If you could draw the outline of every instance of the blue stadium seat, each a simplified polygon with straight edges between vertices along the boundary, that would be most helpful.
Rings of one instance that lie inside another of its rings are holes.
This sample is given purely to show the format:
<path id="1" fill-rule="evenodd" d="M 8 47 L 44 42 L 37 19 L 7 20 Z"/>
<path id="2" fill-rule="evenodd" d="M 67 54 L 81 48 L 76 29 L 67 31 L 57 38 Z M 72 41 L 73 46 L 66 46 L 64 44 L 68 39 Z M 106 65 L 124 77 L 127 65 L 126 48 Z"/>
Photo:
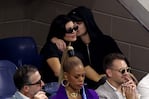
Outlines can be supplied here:
<path id="1" fill-rule="evenodd" d="M 29 64 L 37 66 L 39 69 L 40 65 L 41 59 L 39 54 L 38 53 L 37 46 L 33 38 L 31 37 L 12 37 L 8 38 L 0 39 L 0 59 L 2 59 L 9 60 L 16 64 L 17 66 L 21 66 L 25 64 Z"/>
<path id="2" fill-rule="evenodd" d="M 16 88 L 13 81 L 13 74 L 15 73 L 16 69 L 16 65 L 13 63 L 7 60 L 0 60 L 0 99 L 8 99 L 6 98 L 10 97 L 15 93 L 16 89 Z"/>

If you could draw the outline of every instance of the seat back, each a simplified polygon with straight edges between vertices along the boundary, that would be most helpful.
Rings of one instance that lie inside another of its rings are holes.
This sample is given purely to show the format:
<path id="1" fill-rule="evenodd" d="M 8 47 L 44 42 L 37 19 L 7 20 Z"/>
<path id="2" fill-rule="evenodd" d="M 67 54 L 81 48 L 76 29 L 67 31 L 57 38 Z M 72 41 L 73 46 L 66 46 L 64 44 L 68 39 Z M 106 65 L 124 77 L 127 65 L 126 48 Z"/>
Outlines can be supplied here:
<path id="1" fill-rule="evenodd" d="M 39 56 L 36 44 L 33 38 L 31 37 L 11 37 L 9 38 L 5 38 L 0 40 L 0 59 L 4 59 L 9 60 L 16 64 L 17 66 L 21 66 L 25 64 L 29 64 L 34 65 L 39 67 L 40 63 L 40 56 Z"/>
<path id="2" fill-rule="evenodd" d="M 15 84 L 14 86 L 13 76 L 16 70 L 16 65 L 13 63 L 7 60 L 0 60 L 0 99 L 7 99 L 5 98 L 10 97 L 15 93 L 16 89 Z"/>

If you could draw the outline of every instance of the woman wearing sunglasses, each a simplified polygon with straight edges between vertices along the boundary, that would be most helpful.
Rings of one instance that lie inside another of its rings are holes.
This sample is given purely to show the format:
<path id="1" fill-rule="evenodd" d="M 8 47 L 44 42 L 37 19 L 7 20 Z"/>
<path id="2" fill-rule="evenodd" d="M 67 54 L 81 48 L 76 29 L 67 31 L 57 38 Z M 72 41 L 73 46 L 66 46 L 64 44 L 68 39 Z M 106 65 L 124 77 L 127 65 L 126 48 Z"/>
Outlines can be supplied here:
<path id="1" fill-rule="evenodd" d="M 133 77 L 130 73 L 130 67 L 128 67 L 126 60 L 126 58 L 121 54 L 116 53 L 112 53 L 112 54 L 107 55 L 104 60 L 103 67 L 104 65 L 104 69 L 106 73 L 107 77 L 106 83 L 100 86 L 96 89 L 96 91 L 100 97 L 100 99 L 139 99 L 139 94 L 137 93 L 136 86 L 136 82 L 135 82 Z"/>
<path id="2" fill-rule="evenodd" d="M 102 66 L 103 60 L 105 56 L 111 53 L 122 53 L 113 38 L 109 37 L 111 36 L 104 35 L 96 23 L 96 22 L 94 19 L 93 14 L 89 8 L 82 6 L 75 8 L 70 11 L 68 15 L 72 18 L 72 19 L 78 26 L 79 27 L 77 33 L 77 40 L 74 45 L 74 49 L 75 49 L 80 52 L 83 56 L 85 61 L 90 65 L 90 67 L 94 69 L 100 76 L 96 77 L 91 74 L 93 73 L 87 74 L 93 79 L 86 79 L 87 84 L 88 82 L 88 87 L 91 88 L 95 89 L 105 81 L 105 80 L 100 78 L 103 77 L 100 75 L 104 74 L 104 72 Z M 58 37 L 58 40 L 55 39 L 57 38 L 53 38 L 52 41 L 60 48 L 58 49 L 63 49 L 64 44 L 65 45 Z M 53 40 L 54 39 L 56 40 Z"/>
<path id="3" fill-rule="evenodd" d="M 51 38 L 54 37 L 56 37 L 62 40 L 66 43 L 66 46 L 73 45 L 74 41 L 76 41 L 76 31 L 78 30 L 78 26 L 72 22 L 70 18 L 68 16 L 64 15 L 59 15 L 61 16 L 56 17 L 53 21 L 51 25 L 49 34 L 47 38 L 47 40 L 44 46 L 41 51 L 41 55 L 43 56 L 43 66 L 41 70 L 42 78 L 43 76 L 43 81 L 46 83 L 53 82 L 57 82 L 58 80 L 58 76 L 60 75 L 61 61 L 63 51 L 59 49 L 58 48 L 56 44 L 51 42 Z M 75 55 L 79 57 L 83 63 L 83 64 L 85 67 L 86 73 L 86 77 L 90 79 L 94 78 L 93 79 L 95 80 L 99 78 L 98 72 L 97 74 L 84 60 L 84 57 L 82 57 L 83 55 L 78 52 L 74 49 L 75 51 Z"/>
<path id="4" fill-rule="evenodd" d="M 47 39 L 47 40 L 41 51 L 41 54 L 43 58 L 43 66 L 41 68 L 41 74 L 43 78 L 43 80 L 45 83 L 56 82 L 58 81 L 58 76 L 60 75 L 60 71 L 61 65 L 60 63 L 63 51 L 60 51 L 55 44 L 51 43 L 50 38 L 53 36 L 60 38 L 65 41 L 66 45 L 71 45 L 71 41 L 72 42 L 76 41 L 76 30 L 78 29 L 77 25 L 74 24 L 68 16 L 64 15 L 60 15 L 58 16 L 52 21 L 49 33 Z"/>

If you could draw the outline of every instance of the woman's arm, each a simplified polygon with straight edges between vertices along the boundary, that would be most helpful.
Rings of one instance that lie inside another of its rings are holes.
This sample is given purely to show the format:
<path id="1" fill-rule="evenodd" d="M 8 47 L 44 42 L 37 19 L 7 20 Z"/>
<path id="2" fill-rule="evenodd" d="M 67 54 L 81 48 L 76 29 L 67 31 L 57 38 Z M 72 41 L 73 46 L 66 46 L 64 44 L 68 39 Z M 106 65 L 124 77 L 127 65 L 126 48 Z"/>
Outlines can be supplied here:
<path id="1" fill-rule="evenodd" d="M 48 66 L 51 68 L 55 75 L 56 76 L 58 77 L 60 74 L 61 65 L 58 57 L 54 57 L 47 59 Z"/>
<path id="2" fill-rule="evenodd" d="M 85 67 L 86 75 L 87 78 L 95 82 L 98 82 L 101 78 L 105 76 L 105 74 L 98 74 L 93 68 L 88 65 L 88 66 Z"/>

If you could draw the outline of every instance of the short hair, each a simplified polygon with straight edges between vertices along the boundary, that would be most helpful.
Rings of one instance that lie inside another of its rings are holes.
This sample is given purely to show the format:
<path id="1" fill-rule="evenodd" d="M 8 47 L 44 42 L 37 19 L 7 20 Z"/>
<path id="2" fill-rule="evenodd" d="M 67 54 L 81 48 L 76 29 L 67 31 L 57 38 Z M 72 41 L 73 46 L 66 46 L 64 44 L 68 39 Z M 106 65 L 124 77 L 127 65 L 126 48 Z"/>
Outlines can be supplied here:
<path id="1" fill-rule="evenodd" d="M 63 66 L 63 71 L 65 72 L 69 72 L 75 67 L 79 65 L 83 66 L 83 64 L 81 60 L 76 56 L 73 56 L 68 58 L 64 61 Z"/>
<path id="2" fill-rule="evenodd" d="M 61 75 L 59 77 L 59 82 L 61 82 L 63 80 L 64 76 L 64 72 L 69 72 L 75 67 L 79 65 L 80 65 L 84 66 L 80 58 L 76 56 L 75 55 L 74 50 L 72 46 L 67 46 L 67 47 L 63 53 L 61 63 Z"/>
<path id="3" fill-rule="evenodd" d="M 17 89 L 20 90 L 22 89 L 24 85 L 30 83 L 29 79 L 31 74 L 35 73 L 35 72 L 39 70 L 34 66 L 32 65 L 24 65 L 20 67 L 19 67 L 15 73 L 13 77 L 14 81 L 14 83 Z"/>
<path id="4" fill-rule="evenodd" d="M 126 57 L 122 54 L 118 53 L 110 53 L 112 54 L 107 54 L 109 55 L 105 56 L 103 63 L 103 68 L 105 72 L 106 70 L 107 69 L 112 67 L 112 65 L 113 61 L 117 59 L 124 60 L 127 64 L 128 65 Z"/>

